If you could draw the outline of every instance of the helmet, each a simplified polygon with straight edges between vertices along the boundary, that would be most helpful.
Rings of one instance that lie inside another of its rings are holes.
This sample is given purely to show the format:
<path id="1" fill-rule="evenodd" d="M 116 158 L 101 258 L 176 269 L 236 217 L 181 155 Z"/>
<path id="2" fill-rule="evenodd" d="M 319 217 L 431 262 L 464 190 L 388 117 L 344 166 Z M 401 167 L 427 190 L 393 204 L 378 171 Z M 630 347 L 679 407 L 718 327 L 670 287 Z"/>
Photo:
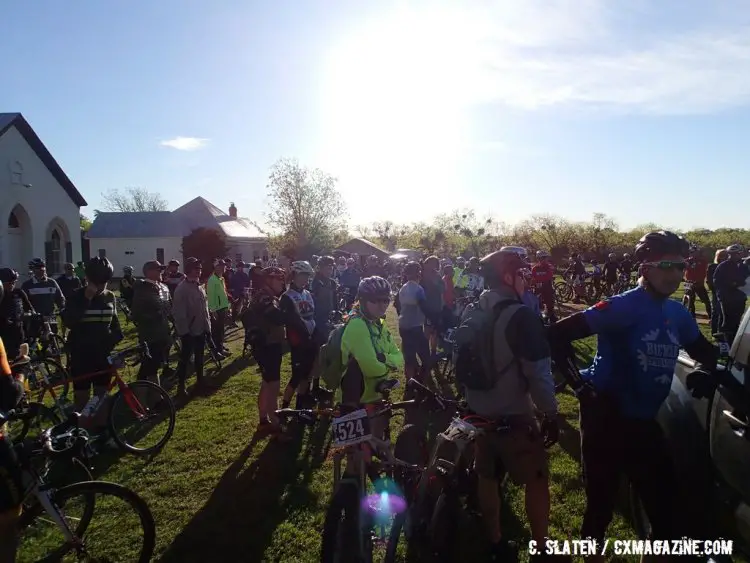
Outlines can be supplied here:
<path id="1" fill-rule="evenodd" d="M 452 261 L 448 258 L 446 258 L 441 261 L 441 266 L 445 267 L 446 266 L 451 266 L 453 265 Z"/>
<path id="2" fill-rule="evenodd" d="M 630 257 L 631 257 L 629 253 L 624 253 L 623 255 L 623 259 L 630 259 Z"/>
<path id="3" fill-rule="evenodd" d="M 421 271 L 421 267 L 419 263 L 414 261 L 410 261 L 405 265 L 403 270 L 403 274 L 408 276 L 411 275 L 416 274 L 418 275 Z"/>
<path id="4" fill-rule="evenodd" d="M 296 261 L 291 264 L 290 270 L 293 275 L 302 274 L 306 274 L 313 275 L 314 271 L 312 267 L 309 262 L 305 261 Z"/>
<path id="5" fill-rule="evenodd" d="M 94 284 L 101 285 L 107 282 L 113 277 L 114 269 L 110 261 L 105 257 L 98 257 L 98 256 L 90 259 L 85 266 L 85 274 L 87 279 Z"/>
<path id="6" fill-rule="evenodd" d="M 11 283 L 18 280 L 18 273 L 14 269 L 10 268 L 0 268 L 0 282 L 5 283 Z"/>
<path id="7" fill-rule="evenodd" d="M 482 275 L 486 278 L 501 280 L 505 274 L 511 273 L 515 275 L 518 270 L 526 269 L 527 264 L 516 251 L 508 249 L 504 247 L 499 250 L 492 253 L 484 257 L 480 262 Z"/>
<path id="8" fill-rule="evenodd" d="M 355 264 L 355 260 L 352 258 L 348 258 L 346 261 L 347 265 L 351 265 Z"/>
<path id="9" fill-rule="evenodd" d="M 744 253 L 745 249 L 743 245 L 739 244 L 732 244 L 726 248 L 726 252 L 729 254 Z"/>
<path id="10" fill-rule="evenodd" d="M 231 265 L 232 263 L 232 259 L 227 257 L 227 258 L 224 259 L 223 262 L 225 265 Z"/>
<path id="11" fill-rule="evenodd" d="M 479 264 L 480 262 L 479 258 L 475 256 L 473 256 L 469 259 L 469 263 L 475 264 Z"/>
<path id="12" fill-rule="evenodd" d="M 365 301 L 380 298 L 390 298 L 391 294 L 391 287 L 388 281 L 381 277 L 377 276 L 372 276 L 361 280 L 358 287 L 358 298 Z"/>
<path id="13" fill-rule="evenodd" d="M 637 242 L 635 249 L 636 260 L 645 261 L 658 257 L 670 254 L 675 254 L 683 257 L 687 257 L 689 250 L 689 244 L 686 239 L 676 234 L 669 231 L 654 231 L 646 234 Z"/>
<path id="14" fill-rule="evenodd" d="M 610 253 L 608 256 L 608 258 L 613 260 L 617 258 L 616 257 L 615 253 Z"/>
<path id="15" fill-rule="evenodd" d="M 543 250 L 540 250 L 536 252 L 536 255 L 537 259 L 542 259 L 547 258 L 550 256 L 549 253 Z"/>
<path id="16" fill-rule="evenodd" d="M 696 253 L 699 251 L 699 247 L 697 244 L 691 243 L 689 246 L 689 251 L 691 254 Z"/>
<path id="17" fill-rule="evenodd" d="M 283 269 L 276 267 L 267 267 L 262 270 L 261 274 L 266 280 L 275 279 L 285 280 L 286 273 Z"/>
<path id="18" fill-rule="evenodd" d="M 329 256 L 322 256 L 324 257 L 320 257 L 317 263 L 317 266 L 321 268 L 323 267 L 330 266 L 334 265 L 335 261 L 333 257 Z"/>
<path id="19" fill-rule="evenodd" d="M 168 265 L 171 266 L 180 266 L 180 262 L 178 260 L 174 259 L 173 259 L 169 261 Z"/>
<path id="20" fill-rule="evenodd" d="M 124 266 L 123 268 L 123 272 L 128 273 L 132 273 L 134 269 L 132 266 Z"/>
<path id="21" fill-rule="evenodd" d="M 465 259 L 463 256 L 460 256 L 456 258 L 456 263 L 458 266 L 462 266 L 465 265 L 466 260 Z"/>
<path id="22" fill-rule="evenodd" d="M 31 269 L 46 267 L 46 261 L 40 258 L 35 258 L 28 262 L 28 267 Z"/>
<path id="23" fill-rule="evenodd" d="M 190 273 L 196 269 L 202 268 L 202 263 L 198 258 L 192 257 L 186 258 L 184 269 L 185 273 Z"/>
<path id="24" fill-rule="evenodd" d="M 502 251 L 515 253 L 517 255 L 525 262 L 529 259 L 526 251 L 523 247 L 515 246 L 505 246 L 500 249 Z"/>

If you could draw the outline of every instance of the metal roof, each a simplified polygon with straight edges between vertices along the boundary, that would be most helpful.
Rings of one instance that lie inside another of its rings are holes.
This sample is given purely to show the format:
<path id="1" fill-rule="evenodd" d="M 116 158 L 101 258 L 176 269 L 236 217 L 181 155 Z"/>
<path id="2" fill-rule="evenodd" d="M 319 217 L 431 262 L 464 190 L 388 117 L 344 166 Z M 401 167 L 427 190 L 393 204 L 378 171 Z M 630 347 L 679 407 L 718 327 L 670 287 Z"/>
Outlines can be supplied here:
<path id="1" fill-rule="evenodd" d="M 88 238 L 135 238 L 158 237 L 181 237 L 187 235 L 190 231 L 184 227 L 171 211 L 162 212 L 100 212 L 96 217 L 91 227 L 87 233 Z"/>

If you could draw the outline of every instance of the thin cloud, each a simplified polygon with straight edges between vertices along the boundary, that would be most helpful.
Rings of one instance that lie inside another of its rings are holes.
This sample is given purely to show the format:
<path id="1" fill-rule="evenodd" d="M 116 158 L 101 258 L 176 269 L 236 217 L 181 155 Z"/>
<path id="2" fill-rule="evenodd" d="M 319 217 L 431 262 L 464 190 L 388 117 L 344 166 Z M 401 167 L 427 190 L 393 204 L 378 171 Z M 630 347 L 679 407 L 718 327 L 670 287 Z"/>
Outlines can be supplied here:
<path id="1" fill-rule="evenodd" d="M 462 53 L 463 61 L 443 69 L 446 75 L 462 78 L 462 98 L 466 104 L 500 104 L 529 111 L 562 106 L 576 108 L 668 115 L 709 113 L 750 105 L 750 5 L 747 1 L 733 0 L 717 4 L 687 0 L 679 5 L 673 2 L 614 2 L 603 0 L 503 0 L 476 10 L 463 9 L 450 19 L 452 48 Z"/>
<path id="2" fill-rule="evenodd" d="M 160 141 L 160 146 L 167 147 L 182 151 L 195 151 L 203 148 L 208 145 L 209 139 L 203 138 L 178 136 L 172 139 Z"/>

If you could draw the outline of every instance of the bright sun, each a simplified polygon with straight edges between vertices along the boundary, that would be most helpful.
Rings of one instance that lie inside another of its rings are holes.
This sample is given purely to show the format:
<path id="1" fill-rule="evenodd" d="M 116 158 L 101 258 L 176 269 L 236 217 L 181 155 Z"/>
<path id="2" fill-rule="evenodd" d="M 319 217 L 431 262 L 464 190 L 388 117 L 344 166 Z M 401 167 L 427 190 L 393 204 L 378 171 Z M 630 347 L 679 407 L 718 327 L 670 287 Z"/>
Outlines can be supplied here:
<path id="1" fill-rule="evenodd" d="M 464 76 L 470 42 L 460 35 L 455 15 L 432 10 L 427 14 L 401 10 L 386 17 L 368 22 L 364 29 L 357 29 L 333 50 L 325 68 L 323 87 L 323 125 L 325 129 L 322 159 L 341 180 L 341 189 L 352 205 L 372 200 L 372 188 L 381 196 L 398 196 L 400 202 L 413 197 L 415 203 L 424 202 L 425 188 L 433 193 L 454 187 L 458 180 L 458 164 L 470 134 L 465 102 L 468 77 Z"/>

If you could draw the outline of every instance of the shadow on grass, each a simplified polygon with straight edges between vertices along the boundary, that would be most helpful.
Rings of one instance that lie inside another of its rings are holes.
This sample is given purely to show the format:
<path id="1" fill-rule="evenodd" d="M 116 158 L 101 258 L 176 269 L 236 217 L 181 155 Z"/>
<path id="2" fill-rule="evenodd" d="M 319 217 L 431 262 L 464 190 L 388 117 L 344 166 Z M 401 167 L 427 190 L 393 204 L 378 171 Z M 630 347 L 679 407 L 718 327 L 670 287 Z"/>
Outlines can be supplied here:
<path id="1" fill-rule="evenodd" d="M 312 428 L 305 455 L 300 455 L 305 432 L 304 427 L 294 425 L 288 429 L 289 442 L 270 440 L 262 452 L 245 468 L 255 446 L 261 438 L 257 432 L 250 444 L 226 471 L 214 489 L 213 494 L 166 550 L 160 562 L 261 561 L 277 527 L 294 512 L 317 501 L 309 487 L 314 470 L 318 468 L 324 459 L 322 455 L 327 426 Z"/>

